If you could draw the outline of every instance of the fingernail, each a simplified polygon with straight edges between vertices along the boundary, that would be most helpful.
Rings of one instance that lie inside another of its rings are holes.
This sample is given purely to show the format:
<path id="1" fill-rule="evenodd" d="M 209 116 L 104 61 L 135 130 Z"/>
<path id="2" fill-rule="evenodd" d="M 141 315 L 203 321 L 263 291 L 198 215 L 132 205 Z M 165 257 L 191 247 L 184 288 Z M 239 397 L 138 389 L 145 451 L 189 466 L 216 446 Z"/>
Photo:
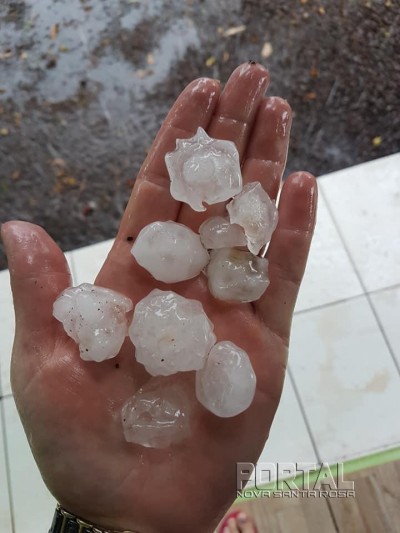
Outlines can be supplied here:
<path id="1" fill-rule="evenodd" d="M 242 512 L 238 514 L 237 517 L 238 522 L 242 525 L 246 524 L 247 520 L 247 515 L 243 512 Z"/>

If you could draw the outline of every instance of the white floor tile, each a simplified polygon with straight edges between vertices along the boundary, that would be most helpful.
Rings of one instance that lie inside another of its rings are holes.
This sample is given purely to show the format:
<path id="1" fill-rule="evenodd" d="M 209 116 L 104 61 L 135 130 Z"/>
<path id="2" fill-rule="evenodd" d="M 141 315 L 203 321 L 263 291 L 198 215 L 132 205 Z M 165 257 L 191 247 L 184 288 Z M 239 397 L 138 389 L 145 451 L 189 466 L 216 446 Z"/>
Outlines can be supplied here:
<path id="1" fill-rule="evenodd" d="M 10 283 L 9 270 L 4 270 L 0 272 L 0 370 L 1 390 L 3 395 L 10 394 L 11 392 L 10 379 L 10 365 L 12 348 L 14 336 L 15 323 L 12 297 Z"/>
<path id="2" fill-rule="evenodd" d="M 400 366 L 400 286 L 373 293 L 370 295 L 372 303 L 379 317 L 380 322 L 399 366 Z"/>
<path id="3" fill-rule="evenodd" d="M 5 453 L 4 446 L 4 440 L 3 427 L 1 421 L 1 415 L 0 417 L 0 532 L 9 533 L 12 531 L 12 525 L 10 503 L 9 498 L 7 478 Z"/>
<path id="4" fill-rule="evenodd" d="M 343 244 L 321 194 L 319 200 L 316 228 L 312 244 L 305 274 L 297 302 L 295 311 L 300 311 L 334 302 L 358 295 L 363 294 L 363 290 Z"/>
<path id="5" fill-rule="evenodd" d="M 318 461 L 312 445 L 311 440 L 296 397 L 291 380 L 287 374 L 280 404 L 271 429 L 269 438 L 260 456 L 258 463 L 270 463 L 277 464 L 302 462 L 311 463 L 317 463 Z M 254 474 L 253 481 L 250 481 L 249 485 L 254 484 Z M 265 479 L 263 484 L 267 483 L 268 479 Z M 276 476 L 271 476 L 273 480 Z"/>
<path id="6" fill-rule="evenodd" d="M 11 490 L 13 503 L 15 527 L 15 533 L 44 533 L 50 527 L 56 503 L 45 486 L 32 455 L 12 397 L 3 399 L 5 412 L 6 434 L 8 449 L 11 479 Z"/>
<path id="7" fill-rule="evenodd" d="M 291 346 L 291 369 L 317 448 L 321 461 L 333 462 L 367 454 L 400 444 L 400 419 L 398 409 L 400 402 L 400 378 L 366 297 L 362 296 L 353 300 L 294 316 Z"/>
<path id="8" fill-rule="evenodd" d="M 76 279 L 76 284 L 80 284 L 86 282 L 93 283 L 110 250 L 114 240 L 107 240 L 94 245 L 78 249 L 73 251 L 73 256 Z"/>
<path id="9" fill-rule="evenodd" d="M 342 234 L 359 273 L 367 290 L 372 291 L 395 285 L 400 283 L 400 153 L 334 173 L 320 179 L 319 184 Z"/>
<path id="10" fill-rule="evenodd" d="M 66 252 L 65 255 L 69 265 L 70 270 L 73 280 L 73 285 L 75 285 L 75 281 L 76 277 L 74 260 L 73 256 L 74 252 L 72 251 L 70 252 Z"/>

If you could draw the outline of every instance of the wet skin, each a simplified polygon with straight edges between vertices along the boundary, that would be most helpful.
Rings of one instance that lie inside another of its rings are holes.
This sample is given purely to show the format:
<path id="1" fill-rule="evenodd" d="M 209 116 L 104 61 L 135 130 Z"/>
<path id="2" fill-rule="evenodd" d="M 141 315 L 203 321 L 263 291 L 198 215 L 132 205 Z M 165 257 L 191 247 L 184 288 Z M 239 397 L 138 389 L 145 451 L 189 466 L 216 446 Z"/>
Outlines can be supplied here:
<path id="1" fill-rule="evenodd" d="M 100 525 L 149 533 L 202 532 L 212 531 L 236 496 L 236 461 L 256 462 L 266 440 L 279 401 L 285 374 L 292 313 L 305 266 L 315 222 L 317 190 L 314 178 L 306 172 L 296 172 L 285 181 L 279 200 L 279 222 L 268 250 L 270 285 L 263 297 L 253 304 L 232 305 L 215 300 L 210 295 L 203 276 L 173 286 L 173 290 L 187 297 L 199 299 L 213 323 L 218 340 L 230 339 L 247 351 L 257 376 L 257 391 L 251 407 L 239 416 L 229 419 L 219 419 L 197 404 L 192 436 L 180 445 L 166 450 L 147 449 L 124 442 L 120 418 L 121 404 L 149 378 L 142 366 L 134 362 L 132 345 L 126 341 L 117 358 L 100 364 L 81 361 L 77 347 L 52 316 L 52 305 L 57 295 L 72 282 L 63 254 L 43 229 L 28 223 L 10 222 L 2 226 L 2 235 L 7 251 L 17 320 L 12 362 L 12 385 L 18 409 L 34 455 L 48 488 L 62 505 L 75 514 Z M 244 181 L 260 180 L 269 195 L 276 199 L 285 165 L 291 122 L 291 109 L 281 98 L 263 96 L 268 84 L 268 72 L 258 64 L 244 64 L 235 70 L 221 92 L 219 81 L 202 78 L 191 83 L 178 98 L 164 122 L 140 171 L 113 247 L 95 283 L 124 293 L 135 303 L 155 288 L 170 287 L 156 281 L 133 260 L 129 252 L 133 241 L 143 226 L 155 220 L 175 220 L 196 230 L 206 217 L 223 214 L 224 205 L 214 205 L 205 213 L 197 213 L 173 199 L 169 193 L 169 181 L 164 161 L 165 153 L 174 149 L 176 138 L 191 137 L 200 125 L 212 136 L 235 141 L 241 156 Z"/>

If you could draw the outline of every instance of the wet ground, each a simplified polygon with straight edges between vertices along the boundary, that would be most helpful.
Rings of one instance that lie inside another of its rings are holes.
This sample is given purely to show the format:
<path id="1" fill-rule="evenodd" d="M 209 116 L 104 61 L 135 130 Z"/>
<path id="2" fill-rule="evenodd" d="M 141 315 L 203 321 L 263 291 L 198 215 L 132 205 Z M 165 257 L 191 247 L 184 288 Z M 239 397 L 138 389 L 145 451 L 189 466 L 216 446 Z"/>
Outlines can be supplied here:
<path id="1" fill-rule="evenodd" d="M 272 81 L 269 93 L 289 99 L 295 114 L 288 170 L 307 169 L 318 175 L 400 150 L 400 0 L 344 0 L 335 2 L 306 0 L 68 0 L 0 0 L 0 221 L 16 218 L 35 222 L 44 226 L 65 251 L 114 236 L 138 169 L 167 110 L 184 85 L 194 78 L 205 75 L 225 80 L 238 63 L 251 59 L 264 62 L 270 69 Z M 0 248 L 0 269 L 5 267 L 4 256 Z"/>

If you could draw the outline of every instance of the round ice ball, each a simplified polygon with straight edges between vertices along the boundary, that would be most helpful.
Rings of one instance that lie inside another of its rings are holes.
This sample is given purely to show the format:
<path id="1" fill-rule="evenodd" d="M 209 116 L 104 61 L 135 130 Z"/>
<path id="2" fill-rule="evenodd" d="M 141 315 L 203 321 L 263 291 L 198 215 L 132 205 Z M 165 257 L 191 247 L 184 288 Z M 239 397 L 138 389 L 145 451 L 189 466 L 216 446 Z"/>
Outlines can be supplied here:
<path id="1" fill-rule="evenodd" d="M 190 279 L 198 275 L 209 261 L 209 255 L 201 243 L 199 235 L 184 225 L 170 221 L 164 222 L 157 221 L 145 226 L 139 234 L 131 250 L 133 256 L 139 264 L 149 272 L 155 279 L 167 283 L 174 283 Z"/>
<path id="2" fill-rule="evenodd" d="M 200 239 L 206 249 L 217 249 L 221 248 L 245 246 L 247 243 L 245 234 L 243 228 L 236 224 L 231 224 L 227 217 L 215 216 L 204 221 L 199 228 Z"/>
<path id="3" fill-rule="evenodd" d="M 136 305 L 132 322 L 129 331 L 129 335 L 136 349 L 136 359 L 145 366 L 146 370 L 153 376 L 161 375 L 166 376 L 182 371 L 198 370 L 204 366 L 206 357 L 216 340 L 213 330 L 213 325 L 207 316 L 200 302 L 195 300 L 185 298 L 171 291 L 163 291 L 155 289 Z"/>
<path id="4" fill-rule="evenodd" d="M 251 302 L 260 298 L 267 288 L 269 284 L 268 273 L 268 263 L 267 259 L 255 256 L 249 252 L 235 249 L 236 248 L 224 248 L 211 251 L 211 258 L 206 270 L 210 292 L 217 299 L 228 301 Z"/>
<path id="5" fill-rule="evenodd" d="M 196 396 L 200 403 L 207 409 L 219 417 L 233 417 L 246 410 L 251 404 L 255 394 L 256 384 L 256 377 L 247 353 L 232 342 L 228 341 L 223 341 L 216 344 L 210 352 L 204 367 L 196 373 Z"/>
<path id="6" fill-rule="evenodd" d="M 80 355 L 82 359 L 100 362 L 113 357 L 119 353 L 128 331 L 127 313 L 133 308 L 132 300 L 113 290 L 85 283 L 78 286 L 65 289 L 58 297 L 53 305 L 53 316 L 62 323 L 65 331 L 79 346 Z"/>

